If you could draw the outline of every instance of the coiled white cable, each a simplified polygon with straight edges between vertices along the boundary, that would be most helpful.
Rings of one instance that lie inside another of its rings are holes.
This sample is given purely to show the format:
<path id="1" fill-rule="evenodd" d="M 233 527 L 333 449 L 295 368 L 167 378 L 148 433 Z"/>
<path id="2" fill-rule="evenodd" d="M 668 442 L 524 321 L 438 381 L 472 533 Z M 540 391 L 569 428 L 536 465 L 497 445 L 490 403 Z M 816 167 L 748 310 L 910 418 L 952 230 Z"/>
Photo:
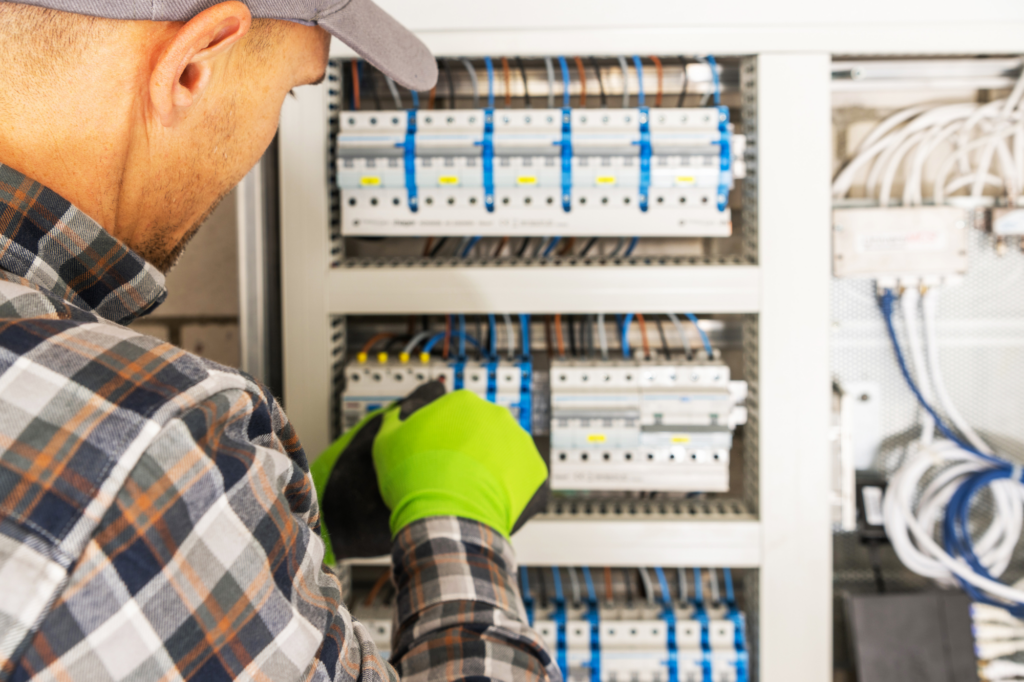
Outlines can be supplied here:
<path id="1" fill-rule="evenodd" d="M 991 597 L 1015 604 L 1024 604 L 1024 590 L 1021 585 L 1010 586 L 979 574 L 962 558 L 951 556 L 934 538 L 945 515 L 946 507 L 959 488 L 970 476 L 994 470 L 1005 470 L 1006 464 L 966 450 L 951 440 L 927 441 L 928 436 L 926 428 L 919 449 L 912 448 L 908 459 L 892 477 L 883 501 L 883 513 L 886 532 L 899 558 L 911 571 L 951 586 L 959 579 L 987 593 Z M 994 579 L 1000 577 L 1009 565 L 1024 526 L 1024 489 L 1019 468 L 1015 468 L 1009 477 L 992 480 L 989 486 L 993 504 L 993 519 L 972 547 L 979 562 Z M 914 372 L 919 391 L 929 404 L 933 382 L 928 378 L 928 368 L 932 368 L 932 377 L 944 409 L 965 434 L 971 433 L 986 450 L 972 443 L 979 451 L 988 454 L 988 447 L 966 423 L 949 398 L 939 368 L 935 330 L 937 299 L 934 295 L 923 302 L 929 361 L 926 366 L 917 325 L 917 305 L 920 299 L 916 290 L 907 290 L 901 300 Z M 1001 645 L 988 652 L 994 656 L 1008 647 Z"/>

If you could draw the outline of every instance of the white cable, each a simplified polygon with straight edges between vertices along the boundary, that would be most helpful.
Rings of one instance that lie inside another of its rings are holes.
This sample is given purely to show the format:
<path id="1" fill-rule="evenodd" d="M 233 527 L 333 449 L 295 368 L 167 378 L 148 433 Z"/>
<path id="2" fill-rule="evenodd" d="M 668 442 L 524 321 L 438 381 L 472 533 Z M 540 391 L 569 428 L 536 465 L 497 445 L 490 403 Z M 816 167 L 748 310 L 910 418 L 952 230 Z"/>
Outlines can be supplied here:
<path id="1" fill-rule="evenodd" d="M 639 567 L 639 572 L 648 604 L 652 606 L 655 604 L 655 601 L 652 582 L 646 568 L 642 567 Z"/>
<path id="2" fill-rule="evenodd" d="M 554 74 L 554 70 L 551 57 L 544 57 L 544 60 L 547 73 L 548 85 L 548 108 L 551 109 L 555 108 L 555 97 Z"/>
<path id="3" fill-rule="evenodd" d="M 893 114 L 878 124 L 858 146 L 854 156 L 836 176 L 833 183 L 833 196 L 838 199 L 847 197 L 856 175 L 868 169 L 864 189 L 868 198 L 875 199 L 883 206 L 888 205 L 897 177 L 902 177 L 902 204 L 910 206 L 924 204 L 923 175 L 928 160 L 937 150 L 943 150 L 944 158 L 939 159 L 939 173 L 931 192 L 934 204 L 942 205 L 949 194 L 963 190 L 977 203 L 981 202 L 988 187 L 1005 196 L 1009 205 L 1019 205 L 1024 189 L 1024 67 L 1008 97 L 983 104 L 967 103 L 909 107 Z M 955 178 L 948 179 L 955 166 Z"/>
<path id="4" fill-rule="evenodd" d="M 916 288 L 911 287 L 905 290 L 900 297 L 914 377 L 922 395 L 928 404 L 934 404 L 932 389 L 925 362 L 922 340 L 919 334 L 917 311 L 920 294 Z M 935 420 L 928 411 L 922 409 L 921 421 L 922 427 L 920 440 L 923 445 L 929 444 L 934 440 Z"/>
<path id="5" fill-rule="evenodd" d="M 984 660 L 988 660 L 1010 656 L 1020 652 L 1024 651 L 1024 638 L 1002 642 L 996 642 L 986 643 L 982 642 L 976 643 L 975 648 L 978 658 Z"/>
<path id="6" fill-rule="evenodd" d="M 1024 679 L 1024 664 L 1005 660 L 994 660 L 982 665 L 980 671 L 986 680 L 990 680 L 994 681 L 999 680 Z"/>
<path id="7" fill-rule="evenodd" d="M 712 603 L 717 605 L 721 603 L 720 593 L 717 572 L 714 568 L 708 568 L 711 597 Z"/>
<path id="8" fill-rule="evenodd" d="M 504 312 L 503 316 L 506 329 L 508 359 L 511 361 L 515 361 L 515 347 L 516 349 L 514 326 L 510 314 Z"/>
<path id="9" fill-rule="evenodd" d="M 475 68 L 468 58 L 461 58 L 460 60 L 465 67 L 469 75 L 472 84 L 473 94 L 473 108 L 476 109 L 480 108 L 479 93 L 479 87 L 478 80 Z"/>
<path id="10" fill-rule="evenodd" d="M 679 602 L 682 604 L 686 604 L 689 599 L 689 594 L 685 568 L 677 568 L 677 574 L 679 598 Z"/>
<path id="11" fill-rule="evenodd" d="M 408 355 L 414 350 L 419 343 L 433 334 L 432 330 L 425 330 L 415 335 L 407 344 L 403 349 L 401 353 Z"/>
<path id="12" fill-rule="evenodd" d="M 598 333 L 601 356 L 603 360 L 608 360 L 609 356 L 607 333 L 605 325 L 604 314 L 598 312 L 597 319 Z"/>
<path id="13" fill-rule="evenodd" d="M 973 623 L 993 623 L 1024 627 L 1024 621 L 1015 617 L 1004 609 L 992 605 L 976 602 L 971 605 L 971 612 Z"/>
<path id="14" fill-rule="evenodd" d="M 579 581 L 574 568 L 570 566 L 566 569 L 569 575 L 572 599 L 572 603 L 574 606 L 582 604 L 582 599 Z"/>
<path id="15" fill-rule="evenodd" d="M 403 108 L 402 100 L 396 85 L 392 79 L 389 76 L 385 75 L 386 82 L 389 90 L 395 103 L 396 108 L 400 110 Z"/>
<path id="16" fill-rule="evenodd" d="M 625 56 L 619 55 L 617 58 L 622 72 L 623 82 L 622 105 L 624 109 L 629 108 L 630 95 L 629 88 L 629 68 Z"/>
<path id="17" fill-rule="evenodd" d="M 688 358 L 692 358 L 693 354 L 693 349 L 685 330 L 680 320 L 676 314 L 672 313 L 665 313 L 676 329 L 680 337 L 682 344 L 686 351 Z"/>
<path id="18" fill-rule="evenodd" d="M 943 410 L 957 428 L 974 447 L 983 453 L 991 455 L 993 451 L 966 421 L 953 402 L 946 388 L 941 370 L 941 364 L 939 358 L 936 325 L 938 305 L 940 291 L 938 287 L 933 287 L 927 290 L 922 300 L 923 319 L 928 361 L 928 367 L 937 398 Z"/>

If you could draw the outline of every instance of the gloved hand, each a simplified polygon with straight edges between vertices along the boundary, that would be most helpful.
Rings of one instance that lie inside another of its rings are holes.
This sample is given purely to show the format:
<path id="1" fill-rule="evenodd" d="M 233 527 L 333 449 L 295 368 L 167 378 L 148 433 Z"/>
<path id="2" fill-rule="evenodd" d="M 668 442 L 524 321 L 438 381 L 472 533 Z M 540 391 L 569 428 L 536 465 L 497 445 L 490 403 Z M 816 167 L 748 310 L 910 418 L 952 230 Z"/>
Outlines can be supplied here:
<path id="1" fill-rule="evenodd" d="M 450 515 L 481 521 L 507 537 L 547 504 L 547 468 L 532 440 L 506 409 L 488 402 L 465 390 L 445 395 L 443 386 L 437 382 L 425 385 L 404 400 L 371 415 L 335 443 L 312 466 L 322 509 L 322 522 L 326 527 L 325 539 L 339 558 L 388 554 L 391 540 L 405 525 L 429 516 Z"/>

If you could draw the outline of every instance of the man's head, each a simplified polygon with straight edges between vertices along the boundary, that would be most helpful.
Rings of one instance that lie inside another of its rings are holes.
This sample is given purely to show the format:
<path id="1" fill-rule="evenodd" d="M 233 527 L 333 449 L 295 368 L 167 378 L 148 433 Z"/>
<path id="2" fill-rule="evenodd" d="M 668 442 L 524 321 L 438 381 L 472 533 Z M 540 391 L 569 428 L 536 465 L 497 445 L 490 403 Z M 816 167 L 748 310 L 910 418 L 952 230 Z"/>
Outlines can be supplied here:
<path id="1" fill-rule="evenodd" d="M 327 63 L 330 34 L 318 25 L 273 19 L 254 19 L 247 3 L 231 0 L 210 6 L 184 21 L 107 19 L 0 1 L 0 63 L 4 64 L 4 86 L 0 91 L 0 161 L 58 192 L 161 270 L 168 271 L 205 217 L 258 160 L 275 135 L 282 102 L 291 89 L 323 79 Z M 62 6 L 79 4 L 111 7 L 140 5 L 135 2 L 64 0 Z M 381 13 L 369 3 L 357 0 L 350 7 Z M 275 0 L 280 7 L 296 4 Z"/>

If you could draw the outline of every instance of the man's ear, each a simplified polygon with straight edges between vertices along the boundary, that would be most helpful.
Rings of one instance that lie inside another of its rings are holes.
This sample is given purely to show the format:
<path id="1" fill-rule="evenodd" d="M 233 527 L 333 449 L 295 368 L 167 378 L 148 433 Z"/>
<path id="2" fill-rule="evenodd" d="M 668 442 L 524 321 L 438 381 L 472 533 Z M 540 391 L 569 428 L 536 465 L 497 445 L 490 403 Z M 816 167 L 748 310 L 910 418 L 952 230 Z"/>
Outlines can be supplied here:
<path id="1" fill-rule="evenodd" d="M 208 8 L 177 29 L 154 66 L 149 83 L 150 97 L 158 120 L 167 128 L 176 125 L 185 118 L 204 93 L 210 81 L 213 58 L 227 51 L 248 32 L 252 20 L 251 13 L 246 5 L 236 0 L 230 0 Z"/>

